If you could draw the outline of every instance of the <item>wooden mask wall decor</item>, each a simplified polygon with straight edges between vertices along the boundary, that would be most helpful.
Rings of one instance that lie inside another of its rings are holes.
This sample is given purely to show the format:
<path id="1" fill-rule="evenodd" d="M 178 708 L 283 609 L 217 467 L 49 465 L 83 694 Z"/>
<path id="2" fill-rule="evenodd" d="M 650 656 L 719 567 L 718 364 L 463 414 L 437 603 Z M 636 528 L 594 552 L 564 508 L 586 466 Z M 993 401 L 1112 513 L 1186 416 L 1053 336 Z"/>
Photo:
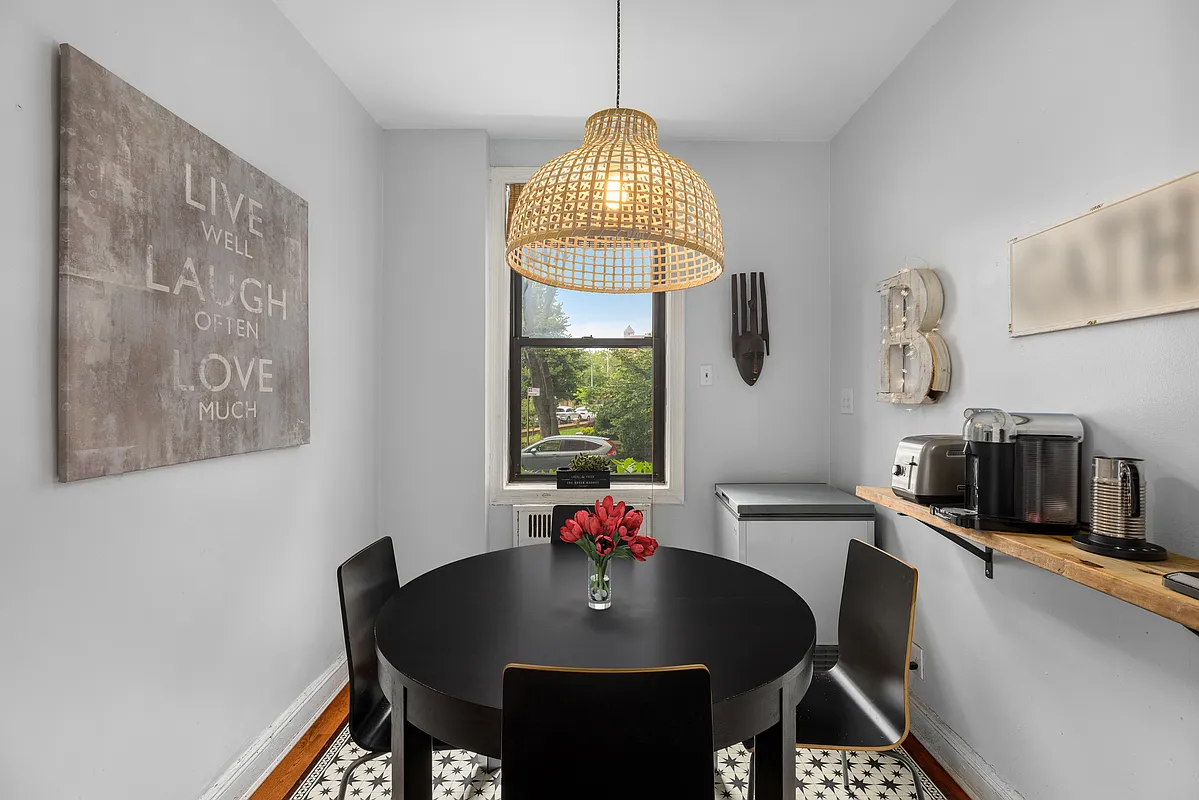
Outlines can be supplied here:
<path id="1" fill-rule="evenodd" d="M 769 353 L 769 331 L 764 273 L 750 272 L 749 277 L 749 289 L 747 293 L 746 272 L 731 275 L 732 299 L 732 345 L 733 355 L 740 375 L 748 385 L 753 386 L 760 377 L 765 358 Z"/>

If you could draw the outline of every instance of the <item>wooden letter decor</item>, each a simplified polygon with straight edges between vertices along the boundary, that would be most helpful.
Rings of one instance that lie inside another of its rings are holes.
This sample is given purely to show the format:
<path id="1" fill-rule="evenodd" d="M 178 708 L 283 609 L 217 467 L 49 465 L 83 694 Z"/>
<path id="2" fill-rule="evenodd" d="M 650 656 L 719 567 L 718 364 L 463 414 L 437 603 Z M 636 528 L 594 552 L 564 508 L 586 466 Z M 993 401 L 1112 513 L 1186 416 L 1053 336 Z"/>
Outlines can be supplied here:
<path id="1" fill-rule="evenodd" d="M 59 330 L 59 479 L 68 481 L 239 453 L 308 443 L 310 436 L 308 355 L 307 202 L 74 49 L 61 46 Z"/>
<path id="2" fill-rule="evenodd" d="M 944 303 L 941 282 L 931 268 L 906 269 L 879 283 L 878 290 L 882 296 L 882 339 L 880 357 L 880 385 L 878 400 L 903 405 L 916 405 L 936 402 L 949 388 L 951 372 L 947 345 L 937 330 Z"/>

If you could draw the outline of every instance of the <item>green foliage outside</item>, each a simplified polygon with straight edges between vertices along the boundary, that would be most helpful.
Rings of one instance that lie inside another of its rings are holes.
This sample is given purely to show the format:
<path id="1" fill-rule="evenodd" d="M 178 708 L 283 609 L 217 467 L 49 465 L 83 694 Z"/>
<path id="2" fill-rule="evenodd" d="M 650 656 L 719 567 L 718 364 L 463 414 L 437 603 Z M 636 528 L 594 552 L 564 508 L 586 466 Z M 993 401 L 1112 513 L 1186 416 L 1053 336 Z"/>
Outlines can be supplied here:
<path id="1" fill-rule="evenodd" d="M 652 417 L 652 351 L 647 348 L 611 351 L 611 369 L 603 390 L 602 404 L 598 403 L 595 425 L 598 435 L 616 439 L 619 443 L 618 456 L 645 461 L 651 460 L 652 448 L 651 421 Z"/>
<path id="2" fill-rule="evenodd" d="M 614 472 L 623 474 L 652 473 L 652 464 L 648 461 L 641 461 L 631 458 L 624 459 L 615 459 L 610 462 L 613 473 Z"/>

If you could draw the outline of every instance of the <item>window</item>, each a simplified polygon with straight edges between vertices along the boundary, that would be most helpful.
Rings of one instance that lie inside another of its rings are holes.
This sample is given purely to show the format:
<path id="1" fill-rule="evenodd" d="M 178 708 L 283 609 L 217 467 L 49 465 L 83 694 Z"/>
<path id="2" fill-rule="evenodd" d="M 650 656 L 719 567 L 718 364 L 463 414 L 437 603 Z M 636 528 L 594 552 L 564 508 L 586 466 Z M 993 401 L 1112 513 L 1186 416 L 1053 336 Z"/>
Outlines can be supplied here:
<path id="1" fill-rule="evenodd" d="M 496 167 L 492 171 L 488 288 L 487 405 L 488 490 L 491 503 L 566 503 L 595 500 L 553 488 L 553 473 L 580 454 L 597 455 L 616 463 L 613 484 L 621 483 L 620 496 L 628 502 L 683 502 L 683 395 L 668 389 L 683 384 L 683 293 L 612 295 L 565 290 L 530 281 L 509 268 L 504 259 L 504 233 L 512 205 L 533 169 Z"/>
<path id="2" fill-rule="evenodd" d="M 665 383 L 666 303 L 663 293 L 614 295 L 567 290 L 534 282 L 509 269 L 511 322 L 508 368 L 509 482 L 545 481 L 579 454 L 598 455 L 616 463 L 614 482 L 663 482 L 664 427 L 662 416 Z M 509 218 L 522 184 L 509 184 L 506 200 Z M 575 407 L 588 410 L 586 422 Z"/>

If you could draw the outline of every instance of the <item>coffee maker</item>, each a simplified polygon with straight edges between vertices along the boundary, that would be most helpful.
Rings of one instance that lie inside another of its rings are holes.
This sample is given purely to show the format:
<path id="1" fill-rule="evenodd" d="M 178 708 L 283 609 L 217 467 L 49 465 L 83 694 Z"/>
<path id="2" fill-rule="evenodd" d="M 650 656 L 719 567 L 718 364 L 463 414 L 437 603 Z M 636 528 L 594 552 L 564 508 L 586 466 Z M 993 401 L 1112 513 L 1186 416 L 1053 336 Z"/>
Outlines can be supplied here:
<path id="1" fill-rule="evenodd" d="M 994 408 L 966 409 L 963 436 L 965 442 L 966 468 L 964 508 L 940 509 L 939 514 L 962 526 L 986 530 L 1071 534 L 1077 529 L 1079 520 L 1080 445 L 1084 437 L 1082 421 L 1074 415 L 1053 413 L 1010 413 Z"/>

